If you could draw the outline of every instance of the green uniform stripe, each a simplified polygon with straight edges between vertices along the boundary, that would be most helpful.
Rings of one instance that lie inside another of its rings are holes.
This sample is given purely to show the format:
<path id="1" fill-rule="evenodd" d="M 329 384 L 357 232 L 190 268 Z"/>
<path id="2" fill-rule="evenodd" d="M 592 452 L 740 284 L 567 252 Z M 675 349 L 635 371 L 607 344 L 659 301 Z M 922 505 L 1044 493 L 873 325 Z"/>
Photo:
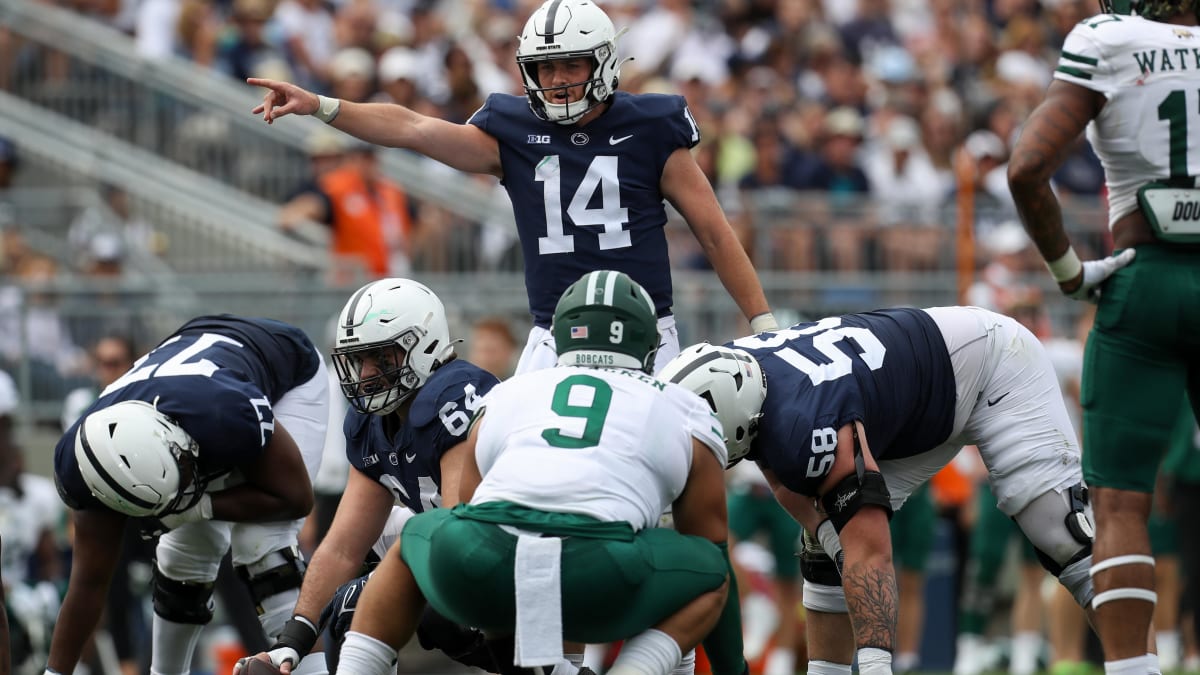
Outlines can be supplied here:
<path id="1" fill-rule="evenodd" d="M 1093 76 L 1091 74 L 1070 66 L 1059 65 L 1056 69 L 1057 72 L 1061 72 L 1084 80 L 1091 80 Z"/>
<path id="2" fill-rule="evenodd" d="M 1067 60 L 1092 66 L 1098 65 L 1098 59 L 1075 54 L 1064 51 L 1061 54 L 1061 58 Z"/>

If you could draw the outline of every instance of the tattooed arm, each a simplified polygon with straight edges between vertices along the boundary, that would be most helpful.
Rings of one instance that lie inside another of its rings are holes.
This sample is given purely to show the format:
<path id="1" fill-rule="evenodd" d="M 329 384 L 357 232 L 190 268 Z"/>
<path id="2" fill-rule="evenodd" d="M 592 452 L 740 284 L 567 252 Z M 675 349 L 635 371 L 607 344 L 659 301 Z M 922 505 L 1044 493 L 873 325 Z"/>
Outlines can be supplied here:
<path id="1" fill-rule="evenodd" d="M 864 504 L 852 515 L 839 532 L 844 555 L 842 583 L 857 649 L 874 648 L 891 652 L 895 645 L 898 614 L 898 590 L 892 558 L 892 550 L 887 512 L 879 506 Z M 854 459 L 854 429 L 848 423 L 838 431 L 836 457 L 833 467 L 821 486 L 822 495 L 833 489 L 838 483 L 856 471 Z M 879 471 L 878 466 L 870 452 L 861 422 L 855 422 L 866 470 Z"/>
<path id="2" fill-rule="evenodd" d="M 1050 186 L 1051 175 L 1060 167 L 1068 153 L 1089 122 L 1099 114 L 1106 102 L 1103 95 L 1078 85 L 1055 79 L 1048 88 L 1045 98 L 1026 121 L 1012 154 L 1008 168 L 1008 181 L 1022 224 L 1046 261 L 1058 260 L 1067 253 L 1070 243 L 1063 227 L 1060 205 Z M 1060 286 L 1066 294 L 1075 291 L 1083 282 L 1082 270 L 1075 278 L 1060 282 Z"/>

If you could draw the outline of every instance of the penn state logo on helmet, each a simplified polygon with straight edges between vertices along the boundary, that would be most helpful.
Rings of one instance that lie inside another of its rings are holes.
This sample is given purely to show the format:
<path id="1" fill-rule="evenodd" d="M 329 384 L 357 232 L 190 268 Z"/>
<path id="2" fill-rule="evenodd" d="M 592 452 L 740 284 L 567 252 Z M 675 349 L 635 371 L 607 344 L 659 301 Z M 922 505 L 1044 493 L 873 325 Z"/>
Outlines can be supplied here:
<path id="1" fill-rule="evenodd" d="M 557 305 L 551 326 L 560 365 L 633 368 L 647 372 L 651 372 L 660 341 L 654 304 L 648 292 L 639 284 L 622 272 L 603 270 L 587 273 L 565 290 Z"/>
<path id="2" fill-rule="evenodd" d="M 572 124 L 593 108 L 606 102 L 617 89 L 621 65 L 625 62 L 617 56 L 616 42 L 619 36 L 608 16 L 591 0 L 547 0 L 529 17 L 519 38 L 516 60 L 521 71 L 524 85 L 531 109 L 538 118 L 560 124 Z M 549 60 L 584 58 L 592 61 L 589 79 L 578 82 L 555 86 L 543 86 L 538 77 L 538 64 Z M 556 102 L 555 94 L 576 87 L 583 87 L 583 95 L 578 101 Z"/>
<path id="3" fill-rule="evenodd" d="M 202 495 L 204 486 L 196 472 L 197 445 L 193 438 L 174 421 L 150 403 L 132 400 L 120 402 L 92 412 L 79 423 L 75 441 L 75 456 L 82 476 L 91 493 L 109 509 L 134 517 L 153 516 L 176 512 L 188 507 Z"/>
<path id="4" fill-rule="evenodd" d="M 734 465 L 749 453 L 762 415 L 761 409 L 767 393 L 767 383 L 761 367 L 755 359 L 745 351 L 704 343 L 685 348 L 658 374 L 659 379 L 679 384 L 697 394 L 709 404 L 723 428 L 728 456 L 727 468 Z"/>
<path id="5" fill-rule="evenodd" d="M 354 408 L 363 413 L 383 415 L 393 412 L 422 386 L 439 366 L 452 358 L 454 351 L 442 302 L 428 287 L 410 279 L 389 278 L 367 284 L 354 293 L 343 308 L 338 319 L 333 360 L 343 393 Z"/>

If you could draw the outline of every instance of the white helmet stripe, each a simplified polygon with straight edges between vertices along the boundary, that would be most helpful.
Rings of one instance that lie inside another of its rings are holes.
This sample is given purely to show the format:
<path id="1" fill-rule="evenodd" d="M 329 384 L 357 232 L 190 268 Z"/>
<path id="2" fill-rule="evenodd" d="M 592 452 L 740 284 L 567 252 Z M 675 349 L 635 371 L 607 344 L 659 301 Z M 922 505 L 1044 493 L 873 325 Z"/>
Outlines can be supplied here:
<path id="1" fill-rule="evenodd" d="M 589 272 L 586 288 L 585 297 L 586 304 L 593 304 L 593 300 L 595 296 L 601 273 L 603 272 L 597 271 Z"/>
<path id="2" fill-rule="evenodd" d="M 613 305 L 615 291 L 615 287 L 618 276 L 615 272 L 604 272 L 607 276 L 604 289 L 604 304 L 609 306 Z"/>
<path id="3" fill-rule="evenodd" d="M 653 301 L 648 292 L 645 288 L 639 285 L 637 288 L 641 293 L 642 297 L 651 311 L 651 312 L 656 314 L 656 309 Z"/>
<path id="4" fill-rule="evenodd" d="M 156 504 L 140 498 L 129 491 L 117 480 L 107 472 L 100 461 L 96 456 L 88 440 L 86 432 L 86 420 L 79 424 L 78 434 L 81 446 L 92 469 L 105 484 L 122 498 L 131 503 L 142 508 L 149 509 L 156 508 Z"/>

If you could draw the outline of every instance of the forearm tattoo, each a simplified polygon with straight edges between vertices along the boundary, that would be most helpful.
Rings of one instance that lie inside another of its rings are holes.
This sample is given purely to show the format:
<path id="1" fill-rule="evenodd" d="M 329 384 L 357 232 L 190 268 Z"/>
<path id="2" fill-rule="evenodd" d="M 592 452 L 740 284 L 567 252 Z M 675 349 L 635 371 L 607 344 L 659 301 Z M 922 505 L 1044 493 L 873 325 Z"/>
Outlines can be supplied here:
<path id="1" fill-rule="evenodd" d="M 858 648 L 873 647 L 890 651 L 894 650 L 898 617 L 898 589 L 894 571 L 889 565 L 885 568 L 866 563 L 857 563 L 846 568 L 843 574 L 843 583 L 848 609 Z"/>

